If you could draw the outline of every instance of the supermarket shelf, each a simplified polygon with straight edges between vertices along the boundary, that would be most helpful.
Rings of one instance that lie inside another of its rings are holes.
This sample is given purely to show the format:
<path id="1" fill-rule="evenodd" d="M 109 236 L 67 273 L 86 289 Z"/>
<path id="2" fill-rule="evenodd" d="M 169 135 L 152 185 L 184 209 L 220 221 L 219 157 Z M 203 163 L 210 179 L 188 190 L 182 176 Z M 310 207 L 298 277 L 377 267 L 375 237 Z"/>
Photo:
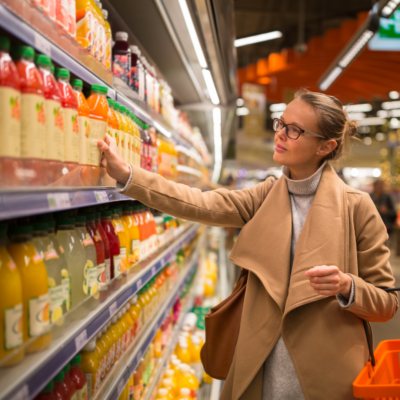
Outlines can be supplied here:
<path id="1" fill-rule="evenodd" d="M 98 204 L 116 201 L 132 200 L 132 198 L 122 195 L 113 188 L 107 188 L 97 187 L 90 190 L 81 188 L 69 188 L 63 187 L 58 190 L 54 188 L 39 190 L 34 188 L 11 191 L 0 191 L 0 220 L 35 215 L 48 212 L 52 212 L 73 209 L 79 207 L 93 206 Z"/>
<path id="2" fill-rule="evenodd" d="M 101 399 L 113 400 L 117 400 L 124 389 L 130 376 L 134 373 L 140 362 L 145 352 L 153 340 L 158 330 L 164 321 L 184 286 L 190 278 L 195 270 L 200 251 L 205 242 L 205 229 L 201 238 L 186 270 L 176 284 L 174 290 L 166 301 L 165 301 L 150 325 L 149 325 L 137 344 L 135 346 L 132 352 L 128 357 L 126 361 L 125 368 L 122 368 L 119 374 L 113 378 L 112 385 L 110 385 L 107 391 L 101 394 Z M 191 293 L 180 318 L 190 310 L 194 300 L 193 293 Z M 178 322 L 182 324 L 182 318 Z"/>
<path id="3" fill-rule="evenodd" d="M 38 51 L 51 57 L 53 61 L 59 64 L 63 67 L 67 69 L 72 73 L 86 82 L 91 85 L 96 84 L 106 85 L 108 88 L 108 96 L 115 99 L 115 91 L 113 87 L 100 78 L 83 64 L 59 47 L 52 41 L 47 38 L 44 34 L 37 30 L 28 23 L 19 17 L 12 11 L 0 3 L 0 27 L 7 31 Z"/>
<path id="4" fill-rule="evenodd" d="M 188 242 L 194 238 L 200 225 L 193 223 L 173 242 L 157 253 L 150 259 L 138 264 L 135 270 L 140 267 L 140 271 L 129 279 L 127 283 L 114 292 L 94 310 L 89 312 L 84 320 L 75 321 L 68 327 L 68 331 L 61 337 L 53 340 L 49 348 L 45 351 L 29 355 L 18 365 L 9 369 L 3 369 L 0 375 L 0 400 L 21 400 L 33 398 L 47 383 L 51 379 L 67 364 L 105 324 L 117 313 L 119 309 L 165 266 L 171 257 Z M 194 267 L 194 263 L 188 270 Z"/>

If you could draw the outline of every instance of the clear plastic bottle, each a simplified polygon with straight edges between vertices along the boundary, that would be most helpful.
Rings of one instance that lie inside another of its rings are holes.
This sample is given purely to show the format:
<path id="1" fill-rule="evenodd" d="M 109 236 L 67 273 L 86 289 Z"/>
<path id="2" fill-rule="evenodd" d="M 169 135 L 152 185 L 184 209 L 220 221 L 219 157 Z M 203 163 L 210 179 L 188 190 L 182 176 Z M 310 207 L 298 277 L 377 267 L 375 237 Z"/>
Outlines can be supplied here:
<path id="1" fill-rule="evenodd" d="M 138 65 L 140 62 L 140 57 L 141 53 L 139 48 L 138 47 L 138 46 L 131 45 L 130 47 L 131 51 L 131 66 L 129 84 L 130 88 L 133 89 L 137 94 L 139 91 L 139 84 L 138 69 Z"/>
<path id="2" fill-rule="evenodd" d="M 118 77 L 129 86 L 129 78 L 131 67 L 131 50 L 128 43 L 128 33 L 124 32 L 116 32 L 115 37 L 115 43 L 113 47 L 113 51 L 112 55 L 113 61 L 113 74 Z"/>

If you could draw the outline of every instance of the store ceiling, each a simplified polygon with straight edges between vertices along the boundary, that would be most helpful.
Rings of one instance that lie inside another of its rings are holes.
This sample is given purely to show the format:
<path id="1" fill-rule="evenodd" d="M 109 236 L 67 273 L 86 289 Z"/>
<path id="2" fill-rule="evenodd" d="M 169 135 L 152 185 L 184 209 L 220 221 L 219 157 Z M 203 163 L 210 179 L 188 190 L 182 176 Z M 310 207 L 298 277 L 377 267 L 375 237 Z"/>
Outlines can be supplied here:
<path id="1" fill-rule="evenodd" d="M 284 48 L 294 48 L 299 41 L 300 6 L 304 3 L 304 42 L 308 42 L 313 36 L 321 36 L 328 29 L 338 28 L 345 20 L 356 19 L 358 12 L 370 10 L 375 2 L 374 0 L 338 0 L 332 1 L 322 0 L 234 0 L 236 37 L 240 38 L 277 30 L 283 33 L 283 38 L 237 48 L 237 55 L 239 67 L 254 63 L 259 59 L 268 57 L 270 53 L 279 52 Z"/>

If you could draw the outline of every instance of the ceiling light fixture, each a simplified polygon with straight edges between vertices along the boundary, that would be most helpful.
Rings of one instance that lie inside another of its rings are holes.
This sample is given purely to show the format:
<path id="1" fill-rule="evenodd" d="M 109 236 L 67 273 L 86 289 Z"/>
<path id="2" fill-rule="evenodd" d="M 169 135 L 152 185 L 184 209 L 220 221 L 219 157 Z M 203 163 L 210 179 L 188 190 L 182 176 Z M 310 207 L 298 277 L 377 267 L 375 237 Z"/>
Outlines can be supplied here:
<path id="1" fill-rule="evenodd" d="M 202 68 L 207 68 L 207 63 L 205 59 L 203 51 L 198 38 L 197 33 L 192 20 L 190 12 L 187 5 L 186 0 L 179 0 L 179 4 L 190 36 L 192 43 L 198 59 L 199 63 Z"/>
<path id="2" fill-rule="evenodd" d="M 236 105 L 239 107 L 243 106 L 244 104 L 244 100 L 242 98 L 238 98 L 236 101 Z"/>
<path id="3" fill-rule="evenodd" d="M 222 162 L 222 148 L 221 125 L 221 110 L 218 108 L 213 108 L 213 118 L 214 150 L 214 168 L 211 180 L 215 183 L 217 183 L 221 172 Z"/>
<path id="4" fill-rule="evenodd" d="M 283 112 L 286 108 L 287 107 L 286 103 L 277 103 L 275 104 L 271 104 L 270 107 L 270 111 L 273 112 Z"/>
<path id="5" fill-rule="evenodd" d="M 367 118 L 357 121 L 357 125 L 359 126 L 363 126 L 368 125 L 368 126 L 377 125 L 382 125 L 386 123 L 387 121 L 387 120 L 383 118 L 373 117 L 369 117 L 371 118 Z"/>
<path id="6" fill-rule="evenodd" d="M 399 109 L 400 107 L 400 101 L 393 101 L 389 102 L 383 102 L 382 104 L 382 108 L 386 110 Z"/>
<path id="7" fill-rule="evenodd" d="M 248 108 L 244 107 L 241 107 L 236 109 L 236 114 L 239 116 L 244 116 L 249 114 L 250 112 Z"/>
<path id="8" fill-rule="evenodd" d="M 283 37 L 282 36 L 282 32 L 278 31 L 274 31 L 266 33 L 247 37 L 234 40 L 234 47 L 239 47 L 257 43 L 271 40 L 279 38 Z"/>
<path id="9" fill-rule="evenodd" d="M 355 113 L 350 113 L 348 114 L 348 118 L 351 120 L 360 120 L 365 118 L 366 116 L 366 114 L 361 112 L 353 112 Z"/>
<path id="10" fill-rule="evenodd" d="M 210 96 L 211 102 L 217 106 L 220 102 L 218 94 L 212 78 L 210 70 L 204 69 L 202 71 L 205 82 Z"/>
<path id="11" fill-rule="evenodd" d="M 349 113 L 350 112 L 368 112 L 372 110 L 372 105 L 367 103 L 368 104 L 351 104 L 343 107 L 344 110 Z"/>
<path id="12" fill-rule="evenodd" d="M 271 117 L 272 119 L 276 118 L 280 118 L 282 116 L 283 112 L 273 112 L 275 113 L 271 113 Z"/>
<path id="13" fill-rule="evenodd" d="M 400 95 L 399 92 L 395 91 L 391 91 L 390 93 L 389 91 L 389 98 L 393 100 L 399 99 Z"/>
<path id="14" fill-rule="evenodd" d="M 391 0 L 384 2 L 381 6 L 380 15 L 385 18 L 390 18 L 400 5 L 400 0 Z"/>
<path id="15" fill-rule="evenodd" d="M 379 15 L 375 13 L 371 12 L 370 13 L 366 20 L 355 33 L 352 38 L 331 64 L 327 70 L 318 81 L 318 86 L 321 91 L 326 91 L 338 77 L 350 64 L 366 45 L 379 28 Z"/>

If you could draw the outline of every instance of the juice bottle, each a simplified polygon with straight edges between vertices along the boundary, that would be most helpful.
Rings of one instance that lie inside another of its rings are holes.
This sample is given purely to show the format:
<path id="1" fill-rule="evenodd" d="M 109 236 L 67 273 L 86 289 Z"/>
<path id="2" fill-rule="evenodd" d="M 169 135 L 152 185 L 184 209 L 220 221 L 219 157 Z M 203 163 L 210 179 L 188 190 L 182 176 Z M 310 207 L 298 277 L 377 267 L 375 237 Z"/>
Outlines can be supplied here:
<path id="1" fill-rule="evenodd" d="M 111 99 L 107 99 L 109 107 L 108 116 L 107 127 L 107 131 L 108 135 L 112 137 L 116 140 L 118 147 L 119 147 L 120 136 L 119 125 L 119 121 L 117 117 L 117 114 L 115 110 L 115 101 Z"/>
<path id="2" fill-rule="evenodd" d="M 157 395 L 155 399 L 156 400 L 169 400 L 168 393 L 168 389 L 164 388 L 162 388 L 158 390 Z"/>
<path id="3" fill-rule="evenodd" d="M 190 365 L 195 372 L 196 379 L 200 381 L 203 373 L 203 369 L 200 354 L 202 346 L 200 339 L 198 336 L 192 336 L 192 345 L 190 350 L 191 356 L 191 361 Z"/>
<path id="4" fill-rule="evenodd" d="M 74 0 L 67 0 L 68 4 L 68 19 L 67 17 L 68 23 L 68 33 L 72 36 L 70 37 L 76 38 L 76 1 Z"/>
<path id="5" fill-rule="evenodd" d="M 103 140 L 106 133 L 108 114 L 108 104 L 106 96 L 108 91 L 107 87 L 100 85 L 92 85 L 91 90 L 91 94 L 87 100 L 90 111 L 89 112 L 90 122 L 89 145 L 89 157 L 88 164 L 98 166 L 100 165 L 101 153 L 97 146 L 97 140 Z"/>
<path id="6" fill-rule="evenodd" d="M 83 373 L 81 369 L 81 355 L 77 354 L 71 361 L 70 377 L 75 386 L 76 390 L 76 400 L 87 400 L 88 397 L 87 380 L 86 376 Z"/>
<path id="7" fill-rule="evenodd" d="M 130 268 L 129 267 L 128 260 L 128 256 L 131 252 L 131 245 L 130 234 L 129 229 L 125 221 L 122 220 L 122 210 L 121 208 L 117 208 L 119 219 L 127 240 L 126 251 L 126 269 Z"/>
<path id="8" fill-rule="evenodd" d="M 193 397 L 191 395 L 191 390 L 187 388 L 182 388 L 180 389 L 179 398 L 181 400 L 192 400 Z"/>
<path id="9" fill-rule="evenodd" d="M 121 264 L 120 247 L 120 243 L 119 238 L 115 232 L 114 227 L 111 221 L 112 211 L 101 211 L 101 224 L 107 236 L 109 243 L 110 249 L 111 271 L 110 276 L 111 280 L 115 278 L 119 278 L 121 273 Z"/>
<path id="10" fill-rule="evenodd" d="M 110 334 L 112 342 L 111 353 L 111 367 L 114 365 L 118 357 L 120 350 L 119 333 L 117 327 L 115 326 L 116 320 L 117 322 L 116 316 L 112 318 L 111 323 L 108 324 L 108 333 Z"/>
<path id="11" fill-rule="evenodd" d="M 91 339 L 81 351 L 81 370 L 85 375 L 87 380 L 88 394 L 88 400 L 95 394 L 99 387 L 101 382 L 101 366 L 97 356 L 96 355 L 96 339 Z"/>
<path id="12" fill-rule="evenodd" d="M 16 66 L 20 80 L 21 94 L 21 156 L 24 160 L 24 167 L 33 171 L 37 174 L 30 182 L 33 185 L 38 185 L 46 181 L 46 164 L 44 161 L 46 158 L 46 125 L 45 104 L 43 82 L 39 73 L 33 61 L 35 55 L 33 48 L 26 46 L 18 46 L 12 48 L 11 54 L 16 61 Z"/>
<path id="13" fill-rule="evenodd" d="M 107 287 L 109 283 L 111 271 L 110 270 L 111 263 L 110 256 L 110 246 L 108 238 L 101 224 L 101 213 L 97 212 L 95 214 L 95 225 L 98 233 L 101 236 L 104 247 L 104 253 L 105 275 L 105 280 Z"/>
<path id="14" fill-rule="evenodd" d="M 133 243 L 132 244 L 132 248 L 137 249 L 138 245 L 139 246 L 139 250 L 137 254 L 137 262 L 141 261 L 140 246 L 141 245 L 140 240 L 140 231 L 139 227 L 140 223 L 138 214 L 137 209 L 137 207 L 133 206 L 132 209 L 132 217 L 134 222 L 135 230 L 136 228 L 135 235 L 135 240 L 137 240 Z"/>
<path id="15" fill-rule="evenodd" d="M 121 220 L 124 225 L 129 233 L 130 247 L 128 256 L 128 267 L 130 267 L 138 262 L 139 252 L 139 246 L 140 242 L 139 233 L 137 226 L 135 226 L 134 221 L 132 214 L 133 207 L 124 205 L 122 209 L 122 215 Z"/>
<path id="16" fill-rule="evenodd" d="M 133 400 L 134 392 L 134 380 L 133 375 L 131 375 L 128 381 L 129 387 L 128 399 L 131 400 Z"/>
<path id="17" fill-rule="evenodd" d="M 56 22 L 57 24 L 63 31 L 68 32 L 69 18 L 69 9 L 68 0 L 55 0 L 56 4 Z"/>
<path id="18" fill-rule="evenodd" d="M 110 328 L 114 337 L 115 349 L 115 361 L 117 361 L 121 356 L 123 352 L 123 338 L 124 332 L 123 332 L 121 324 L 118 323 L 118 314 L 112 318 L 111 323 L 111 328 Z"/>
<path id="19" fill-rule="evenodd" d="M 138 302 L 141 308 L 141 326 L 143 327 L 147 320 L 147 312 L 146 305 L 147 307 L 147 302 L 144 296 L 144 289 L 143 289 L 138 292 Z"/>
<path id="20" fill-rule="evenodd" d="M 129 134 L 128 143 L 130 143 L 129 148 L 129 155 L 130 153 L 129 160 L 128 164 L 134 165 L 135 159 L 135 152 L 134 148 L 135 144 L 135 128 L 132 119 L 132 113 L 131 111 L 127 109 L 126 112 L 126 116 L 128 120 L 129 126 Z"/>
<path id="21" fill-rule="evenodd" d="M 60 244 L 64 250 L 67 263 L 70 283 L 70 304 L 71 308 L 74 308 L 88 297 L 87 293 L 83 290 L 84 280 L 84 275 L 83 270 L 86 263 L 86 253 L 75 230 L 75 218 L 61 218 L 57 220 L 57 234 L 56 236 Z M 82 311 L 78 314 L 83 316 L 87 313 Z"/>
<path id="22" fill-rule="evenodd" d="M 125 232 L 121 221 L 119 218 L 119 209 L 112 209 L 112 223 L 115 232 L 118 236 L 120 245 L 120 258 L 121 262 L 120 267 L 120 274 L 126 270 L 126 262 L 127 250 L 129 247 L 129 238 Z"/>
<path id="23" fill-rule="evenodd" d="M 117 314 L 117 327 L 122 331 L 121 342 L 121 354 L 124 353 L 127 347 L 126 342 L 127 344 L 127 335 L 129 328 L 124 319 L 122 319 L 122 316 L 123 310 L 120 310 Z"/>
<path id="24" fill-rule="evenodd" d="M 2 144 L 0 148 L 0 186 L 14 186 L 20 184 L 15 172 L 22 167 L 21 156 L 21 117 L 20 112 L 21 102 L 20 79 L 18 75 L 17 69 L 9 54 L 10 42 L 8 38 L 0 36 L 0 97 L 2 116 L 0 119 L 0 140 Z"/>
<path id="25" fill-rule="evenodd" d="M 177 169 L 178 161 L 178 153 L 176 149 L 174 144 L 171 142 L 169 143 L 171 158 L 171 168 L 172 180 L 176 182 L 177 180 L 178 173 Z"/>
<path id="26" fill-rule="evenodd" d="M 62 105 L 64 112 L 65 129 L 64 140 L 64 148 L 65 162 L 71 165 L 71 167 L 75 166 L 79 163 L 80 151 L 79 147 L 80 143 L 78 119 L 78 106 L 76 96 L 69 82 L 70 78 L 70 74 L 68 70 L 61 68 L 56 70 L 56 75 L 62 99 Z"/>
<path id="27" fill-rule="evenodd" d="M 187 342 L 181 341 L 180 342 L 175 354 L 182 363 L 186 364 L 190 364 L 191 362 L 191 354 L 188 347 L 189 347 Z"/>
<path id="28" fill-rule="evenodd" d="M 105 34 L 106 38 L 105 45 L 105 56 L 103 62 L 107 69 L 111 70 L 112 52 L 112 33 L 110 25 L 107 19 L 108 19 L 108 11 L 104 9 L 102 11 L 104 20 L 105 22 Z"/>
<path id="29" fill-rule="evenodd" d="M 57 399 L 54 394 L 54 382 L 52 379 L 41 392 L 39 395 L 34 398 L 34 400 L 57 400 Z"/>
<path id="30" fill-rule="evenodd" d="M 70 397 L 71 400 L 73 399 L 75 400 L 76 398 L 75 393 L 76 395 L 77 390 L 75 386 L 75 385 L 71 379 L 70 374 L 71 364 L 69 363 L 63 368 L 64 378 L 64 382 L 68 388 L 68 390 Z"/>
<path id="31" fill-rule="evenodd" d="M 23 341 L 23 304 L 22 283 L 20 273 L 6 248 L 6 236 L 7 224 L 0 224 L 0 312 L 2 316 L 0 320 L 0 361 L 11 352 L 22 345 Z M 13 365 L 21 361 L 24 356 L 24 351 L 21 350 L 7 362 L 7 366 Z"/>
<path id="32" fill-rule="evenodd" d="M 125 138 L 124 142 L 122 145 L 123 149 L 124 147 L 124 152 L 125 156 L 124 157 L 124 161 L 130 164 L 130 153 L 128 149 L 126 144 L 130 141 L 130 135 L 131 127 L 129 121 L 128 113 L 129 111 L 125 106 L 121 106 L 120 108 L 120 112 L 122 117 L 124 121 L 124 128 Z"/>
<path id="33" fill-rule="evenodd" d="M 140 372 L 139 374 L 140 365 L 140 363 L 138 367 L 133 375 L 134 382 L 134 386 L 133 399 L 136 400 L 140 400 L 141 398 L 142 390 Z"/>
<path id="34" fill-rule="evenodd" d="M 78 215 L 75 219 L 75 230 L 80 241 L 85 251 L 86 256 L 86 260 L 83 269 L 84 280 L 83 287 L 85 294 L 89 295 L 93 295 L 98 291 L 97 280 L 97 259 L 96 250 L 92 239 L 86 228 L 86 216 Z"/>
<path id="35" fill-rule="evenodd" d="M 79 164 L 86 165 L 89 157 L 88 153 L 90 148 L 88 143 L 89 137 L 90 128 L 89 109 L 85 96 L 82 92 L 83 84 L 82 80 L 78 79 L 72 79 L 71 83 L 77 102 L 78 118 L 79 140 Z"/>
<path id="36" fill-rule="evenodd" d="M 101 10 L 99 9 L 97 0 L 94 0 L 93 4 L 94 12 L 94 57 L 99 60 L 100 54 L 101 30 L 101 22 L 100 18 Z"/>
<path id="37" fill-rule="evenodd" d="M 148 131 L 150 138 L 151 145 L 150 149 L 151 155 L 150 153 L 152 169 L 151 170 L 152 172 L 158 174 L 158 154 L 157 139 L 156 132 L 154 127 L 150 127 L 149 126 Z"/>
<path id="38" fill-rule="evenodd" d="M 161 356 L 162 347 L 161 336 L 161 329 L 159 329 L 156 334 L 155 338 L 154 339 L 154 346 L 155 344 L 154 350 L 154 354 L 156 358 L 162 357 Z"/>
<path id="39" fill-rule="evenodd" d="M 113 74 L 118 77 L 129 86 L 129 77 L 131 66 L 131 51 L 128 42 L 128 33 L 124 32 L 116 32 L 115 37 L 116 40 L 112 50 L 113 66 Z"/>
<path id="40" fill-rule="evenodd" d="M 138 297 L 136 294 L 130 301 L 130 307 L 129 312 L 133 321 L 134 321 L 134 337 L 138 334 L 141 329 L 142 325 L 142 308 L 139 302 L 138 301 Z"/>
<path id="41" fill-rule="evenodd" d="M 138 72 L 138 62 L 141 54 L 140 49 L 136 46 L 132 45 L 130 46 L 131 52 L 131 67 L 129 79 L 129 85 L 131 89 L 138 93 L 139 89 Z"/>
<path id="42" fill-rule="evenodd" d="M 112 336 L 108 331 L 106 326 L 102 330 L 102 334 L 101 338 L 102 340 L 105 344 L 106 356 L 106 360 L 105 375 L 107 375 L 112 365 Z"/>
<path id="43" fill-rule="evenodd" d="M 123 133 L 121 133 L 119 144 L 119 148 L 121 156 L 125 162 L 129 162 L 129 154 L 126 150 L 126 146 L 125 145 L 127 140 L 129 136 L 129 125 L 128 120 L 126 116 L 126 107 L 122 105 L 121 104 L 119 110 L 123 123 L 122 125 Z"/>
<path id="44" fill-rule="evenodd" d="M 102 63 L 104 64 L 106 48 L 105 49 L 106 41 L 106 27 L 104 17 L 101 8 L 102 8 L 101 4 L 98 0 L 94 0 L 97 7 L 99 21 L 98 32 L 99 37 L 98 44 L 99 42 L 98 60 Z"/>
<path id="45" fill-rule="evenodd" d="M 107 348 L 106 343 L 102 340 L 102 336 L 101 332 L 99 332 L 96 337 L 96 348 L 95 353 L 100 363 L 101 368 L 100 377 L 101 380 L 105 380 L 104 379 L 106 375 L 107 363 Z"/>
<path id="46" fill-rule="evenodd" d="M 76 0 L 76 39 L 79 44 L 84 48 L 88 50 L 94 56 L 94 48 L 95 26 L 94 8 L 94 4 L 93 0 Z"/>
<path id="47" fill-rule="evenodd" d="M 157 139 L 158 155 L 158 164 L 159 174 L 165 178 L 169 178 L 170 176 L 171 163 L 170 156 L 167 150 L 168 150 L 167 144 L 165 140 L 159 135 Z"/>
<path id="48" fill-rule="evenodd" d="M 91 237 L 95 247 L 97 262 L 97 283 L 98 289 L 101 293 L 100 294 L 105 292 L 106 286 L 106 281 L 105 258 L 105 250 L 102 238 L 96 227 L 95 222 L 95 213 L 91 213 L 86 215 L 86 228 L 88 232 Z"/>
<path id="49" fill-rule="evenodd" d="M 148 321 L 150 319 L 151 315 L 151 298 L 148 292 L 148 289 L 149 287 L 147 283 L 144 287 L 143 296 L 144 301 L 145 299 L 145 307 L 146 321 Z"/>
<path id="50" fill-rule="evenodd" d="M 55 5 L 55 0 L 39 0 L 40 4 L 40 7 L 44 14 L 45 14 L 51 19 L 54 21 L 55 19 L 55 12 L 56 14 Z"/>
<path id="51" fill-rule="evenodd" d="M 198 394 L 199 383 L 194 375 L 190 372 L 190 368 L 189 365 L 185 364 L 181 364 L 180 366 L 181 374 L 177 381 L 177 388 L 182 389 L 182 388 L 186 388 L 190 390 L 190 395 L 192 399 L 196 399 Z"/>
<path id="52" fill-rule="evenodd" d="M 142 261 L 147 257 L 146 250 L 146 235 L 143 216 L 141 212 L 141 210 L 140 206 L 134 206 L 134 211 L 135 215 L 137 218 L 138 222 L 138 226 L 140 238 L 140 253 L 139 260 Z"/>
<path id="53" fill-rule="evenodd" d="M 65 384 L 64 379 L 64 373 L 65 372 L 61 371 L 55 376 L 54 381 L 54 389 L 53 391 L 57 399 L 68 400 L 70 400 L 69 389 L 67 385 Z"/>
<path id="54" fill-rule="evenodd" d="M 125 323 L 127 327 L 126 333 L 125 336 L 126 341 L 125 345 L 126 349 L 128 348 L 131 343 L 133 339 L 134 327 L 134 323 L 130 315 L 129 310 L 129 306 L 125 306 L 122 311 L 122 319 Z"/>
<path id="55" fill-rule="evenodd" d="M 8 247 L 8 251 L 10 255 L 15 262 L 21 275 L 23 302 L 23 324 L 22 322 L 24 342 L 31 338 L 37 338 L 25 351 L 30 352 L 39 351 L 47 347 L 51 341 L 51 333 L 48 333 L 49 327 L 49 309 L 48 278 L 45 266 L 40 255 L 35 248 L 32 242 L 32 226 L 14 226 L 10 228 L 10 236 L 11 242 Z"/>
<path id="56" fill-rule="evenodd" d="M 118 131 L 114 131 L 114 137 L 116 141 L 120 154 L 121 158 L 123 158 L 121 152 L 120 147 L 120 141 L 122 137 L 124 134 L 123 126 L 124 122 L 121 115 L 120 110 L 121 105 L 118 102 L 114 101 L 113 103 L 115 115 L 117 119 L 118 123 L 115 124 L 115 126 L 118 126 Z"/>
<path id="57" fill-rule="evenodd" d="M 50 322 L 54 323 L 59 320 L 58 324 L 62 324 L 63 320 L 60 319 L 66 312 L 64 289 L 62 285 L 62 272 L 61 274 L 62 267 L 57 253 L 49 239 L 48 234 L 48 223 L 44 221 L 33 223 L 33 237 L 32 242 L 42 258 L 46 267 L 48 279 L 48 289 L 50 300 L 50 307 L 49 314 Z"/>
<path id="58" fill-rule="evenodd" d="M 57 178 L 61 176 L 62 164 L 64 160 L 64 112 L 61 103 L 61 94 L 57 83 L 51 71 L 51 58 L 45 55 L 37 55 L 35 61 L 43 82 L 45 102 L 46 126 L 46 159 L 55 161 L 49 162 L 49 168 L 48 173 L 50 173 L 49 181 L 54 182 Z"/>

